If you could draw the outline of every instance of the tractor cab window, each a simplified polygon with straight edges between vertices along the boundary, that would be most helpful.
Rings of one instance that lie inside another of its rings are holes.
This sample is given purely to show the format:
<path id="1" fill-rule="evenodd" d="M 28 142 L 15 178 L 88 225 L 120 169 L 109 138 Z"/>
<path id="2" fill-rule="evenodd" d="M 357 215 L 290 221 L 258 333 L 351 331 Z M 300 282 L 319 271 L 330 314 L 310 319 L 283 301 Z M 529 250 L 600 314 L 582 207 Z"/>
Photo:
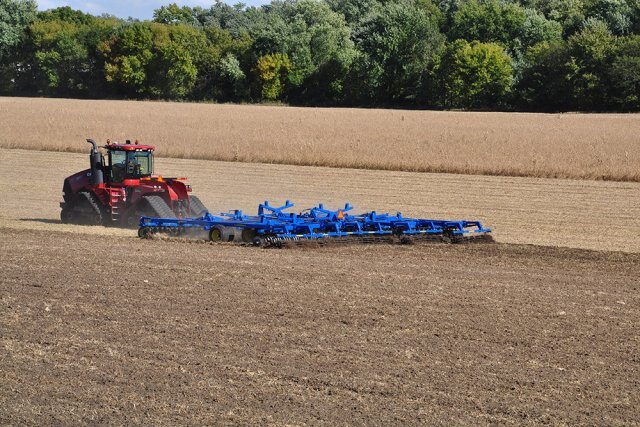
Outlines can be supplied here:
<path id="1" fill-rule="evenodd" d="M 110 151 L 109 156 L 111 168 L 111 182 L 120 182 L 124 180 L 126 172 L 126 151 Z"/>
<path id="2" fill-rule="evenodd" d="M 126 178 L 138 178 L 151 175 L 153 171 L 153 157 L 151 152 L 145 151 L 117 151 L 115 150 L 110 152 L 111 178 L 111 182 L 121 182 Z"/>
<path id="3" fill-rule="evenodd" d="M 151 175 L 152 165 L 152 156 L 150 152 L 135 152 L 131 151 L 127 153 L 127 159 L 126 172 L 127 176 L 133 177 L 137 178 Z"/>

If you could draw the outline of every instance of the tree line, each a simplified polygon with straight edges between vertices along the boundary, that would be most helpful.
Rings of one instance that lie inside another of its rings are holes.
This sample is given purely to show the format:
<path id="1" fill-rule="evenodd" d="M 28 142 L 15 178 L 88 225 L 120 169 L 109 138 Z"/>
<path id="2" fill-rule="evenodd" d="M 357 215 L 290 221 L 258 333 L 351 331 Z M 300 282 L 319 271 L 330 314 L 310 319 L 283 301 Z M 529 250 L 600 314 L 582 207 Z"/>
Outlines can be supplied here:
<path id="1" fill-rule="evenodd" d="M 208 8 L 168 5 L 155 10 L 153 21 L 124 20 L 109 15 L 95 16 L 65 7 L 39 12 L 34 0 L 0 0 L 0 91 L 3 95 L 103 98 L 187 100 L 222 102 L 286 102 L 294 105 L 480 109 L 534 111 L 640 111 L 640 0 L 275 0 L 261 7 L 232 6 L 219 1 Z"/>

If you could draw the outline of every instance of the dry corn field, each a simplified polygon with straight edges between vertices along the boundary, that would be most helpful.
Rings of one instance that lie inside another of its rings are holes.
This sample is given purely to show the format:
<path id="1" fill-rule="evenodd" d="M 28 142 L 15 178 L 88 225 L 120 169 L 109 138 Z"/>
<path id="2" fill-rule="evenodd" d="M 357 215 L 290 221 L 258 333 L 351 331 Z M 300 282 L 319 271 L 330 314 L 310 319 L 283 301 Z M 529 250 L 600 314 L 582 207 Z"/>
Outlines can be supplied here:
<path id="1" fill-rule="evenodd" d="M 640 115 L 608 114 L 604 115 L 435 112 L 392 110 L 293 108 L 288 107 L 49 99 L 0 98 L 0 147 L 58 151 L 87 152 L 82 140 L 88 136 L 100 141 L 134 138 L 157 145 L 159 156 L 230 161 L 327 166 L 331 167 L 514 176 L 577 178 L 622 181 L 640 181 Z"/>
<path id="2" fill-rule="evenodd" d="M 518 115 L 315 109 L 94 101 L 4 99 L 0 104 L 0 425 L 146 424 L 151 425 L 640 425 L 640 339 L 637 326 L 640 322 L 640 183 L 638 177 L 638 116 Z M 165 239 L 141 240 L 132 229 L 63 225 L 59 219 L 63 178 L 88 166 L 86 137 L 121 139 L 126 135 L 159 145 L 155 171 L 166 176 L 187 176 L 196 193 L 213 212 L 241 209 L 251 214 L 265 198 L 277 204 L 289 198 L 303 208 L 323 201 L 333 208 L 349 200 L 358 210 L 399 211 L 408 216 L 477 219 L 494 229 L 497 245 L 395 245 L 299 247 L 280 250 Z M 592 177 L 598 180 L 414 172 L 415 170 L 443 170 L 516 175 Z M 271 164 L 267 163 L 311 163 L 334 167 Z M 335 166 L 405 170 L 344 169 Z"/>

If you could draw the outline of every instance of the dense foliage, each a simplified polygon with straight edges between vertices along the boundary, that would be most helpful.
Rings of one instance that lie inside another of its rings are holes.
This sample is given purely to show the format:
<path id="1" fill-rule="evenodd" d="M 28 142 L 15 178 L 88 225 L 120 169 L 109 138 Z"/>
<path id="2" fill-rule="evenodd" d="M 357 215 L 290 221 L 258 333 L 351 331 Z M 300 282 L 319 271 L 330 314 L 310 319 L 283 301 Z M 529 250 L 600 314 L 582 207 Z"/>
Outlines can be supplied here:
<path id="1" fill-rule="evenodd" d="M 39 12 L 34 0 L 0 0 L 0 93 L 12 95 L 191 100 L 247 102 L 278 101 L 302 105 L 393 106 L 415 108 L 445 108 L 562 111 L 569 110 L 606 111 L 640 111 L 640 0 L 277 0 L 258 8 L 217 2 L 208 8 L 167 5 L 155 11 L 153 21 L 122 20 L 111 16 L 93 16 L 65 7 Z"/>

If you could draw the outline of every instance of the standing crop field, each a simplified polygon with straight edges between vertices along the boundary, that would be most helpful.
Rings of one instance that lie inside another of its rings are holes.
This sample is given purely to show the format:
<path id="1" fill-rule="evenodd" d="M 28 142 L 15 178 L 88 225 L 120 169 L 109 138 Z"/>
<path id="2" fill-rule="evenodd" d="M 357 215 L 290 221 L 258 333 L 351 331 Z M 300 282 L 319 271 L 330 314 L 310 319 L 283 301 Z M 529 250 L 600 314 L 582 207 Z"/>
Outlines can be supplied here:
<path id="1" fill-rule="evenodd" d="M 604 115 L 435 112 L 423 111 L 300 108 L 288 107 L 46 99 L 0 98 L 0 147 L 44 150 L 86 152 L 83 139 L 90 136 L 97 140 L 135 138 L 157 145 L 159 156 L 199 159 L 407 171 L 542 177 L 557 177 L 625 181 L 640 181 L 640 115 L 608 114 Z"/>

